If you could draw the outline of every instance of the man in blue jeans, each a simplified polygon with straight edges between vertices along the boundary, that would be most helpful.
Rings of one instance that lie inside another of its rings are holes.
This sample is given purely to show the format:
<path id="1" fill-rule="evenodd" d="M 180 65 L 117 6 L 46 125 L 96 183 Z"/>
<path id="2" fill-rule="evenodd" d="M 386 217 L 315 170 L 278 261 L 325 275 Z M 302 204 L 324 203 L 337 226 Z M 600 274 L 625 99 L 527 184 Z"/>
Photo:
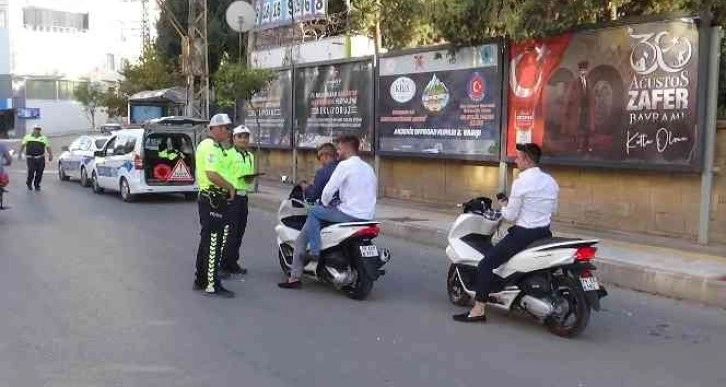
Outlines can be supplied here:
<path id="1" fill-rule="evenodd" d="M 338 155 L 340 161 L 323 191 L 321 199 L 321 205 L 316 205 L 310 210 L 305 224 L 301 232 L 304 237 L 300 239 L 301 243 L 296 243 L 293 260 L 302 264 L 295 265 L 287 281 L 279 284 L 280 288 L 295 289 L 302 287 L 301 279 L 306 244 L 310 244 L 309 259 L 318 260 L 320 256 L 322 243 L 320 233 L 322 221 L 337 223 L 360 221 L 367 221 L 374 218 L 377 195 L 377 179 L 372 167 L 358 156 L 360 144 L 360 140 L 355 136 L 344 136 L 338 139 Z M 334 203 L 336 193 L 339 200 Z"/>

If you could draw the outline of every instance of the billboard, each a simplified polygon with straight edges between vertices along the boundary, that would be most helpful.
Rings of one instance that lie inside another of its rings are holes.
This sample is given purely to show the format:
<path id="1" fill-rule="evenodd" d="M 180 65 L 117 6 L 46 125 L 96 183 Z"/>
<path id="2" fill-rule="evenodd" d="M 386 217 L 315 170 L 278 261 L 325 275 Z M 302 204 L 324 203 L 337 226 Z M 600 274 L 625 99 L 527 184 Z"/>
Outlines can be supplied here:
<path id="1" fill-rule="evenodd" d="M 378 146 L 381 154 L 436 155 L 447 158 L 498 159 L 500 155 L 502 82 L 503 76 L 500 63 L 500 44 L 487 44 L 477 47 L 461 48 L 455 51 L 444 48 L 432 51 L 382 57 L 379 62 L 377 110 Z"/>
<path id="2" fill-rule="evenodd" d="M 255 30 L 261 30 L 268 29 L 321 18 L 325 18 L 327 11 L 328 0 L 254 0 L 254 6 L 256 11 Z"/>
<path id="3" fill-rule="evenodd" d="M 269 87 L 252 97 L 251 105 L 243 101 L 244 123 L 255 134 L 252 139 L 253 143 L 258 144 L 263 148 L 271 148 L 292 149 L 292 122 L 293 118 L 292 107 L 292 69 L 278 71 L 278 77 L 271 83 Z"/>
<path id="4" fill-rule="evenodd" d="M 697 96 L 699 77 L 699 36 L 697 26 L 692 19 L 627 25 L 574 33 L 513 45 L 510 52 L 510 70 L 508 90 L 507 157 L 516 156 L 515 143 L 535 142 L 543 147 L 544 157 L 551 162 L 648 168 L 665 166 L 692 169 L 700 168 L 700 133 L 698 129 Z"/>
<path id="5" fill-rule="evenodd" d="M 361 140 L 361 151 L 368 152 L 372 151 L 374 118 L 373 111 L 374 76 L 373 63 L 370 59 L 359 61 L 315 65 L 295 70 L 295 130 L 297 147 L 312 149 L 325 142 L 331 141 L 341 135 L 357 135 Z"/>

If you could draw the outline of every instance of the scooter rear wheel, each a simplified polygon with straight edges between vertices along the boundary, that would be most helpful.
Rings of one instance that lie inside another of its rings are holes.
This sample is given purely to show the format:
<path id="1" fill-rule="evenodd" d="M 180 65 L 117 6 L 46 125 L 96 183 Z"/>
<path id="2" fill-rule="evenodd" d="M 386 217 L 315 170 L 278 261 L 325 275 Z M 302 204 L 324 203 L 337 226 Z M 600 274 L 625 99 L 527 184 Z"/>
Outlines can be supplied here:
<path id="1" fill-rule="evenodd" d="M 588 324 L 590 316 L 590 308 L 587 301 L 586 295 L 580 284 L 574 278 L 567 276 L 555 277 L 554 283 L 557 300 L 561 303 L 557 308 L 564 308 L 561 313 L 548 317 L 544 322 L 550 332 L 561 337 L 570 338 L 574 337 L 582 333 Z"/>
<path id="2" fill-rule="evenodd" d="M 467 306 L 471 304 L 472 299 L 466 291 L 461 283 L 461 280 L 454 264 L 450 265 L 447 277 L 447 291 L 449 299 L 454 305 L 461 306 Z"/>

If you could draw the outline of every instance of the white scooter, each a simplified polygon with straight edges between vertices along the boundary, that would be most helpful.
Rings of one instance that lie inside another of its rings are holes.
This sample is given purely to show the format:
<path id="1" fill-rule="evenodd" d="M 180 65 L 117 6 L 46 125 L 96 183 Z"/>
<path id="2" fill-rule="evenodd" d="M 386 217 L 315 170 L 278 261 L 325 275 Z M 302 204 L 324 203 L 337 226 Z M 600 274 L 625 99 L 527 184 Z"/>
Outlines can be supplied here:
<path id="1" fill-rule="evenodd" d="M 388 249 L 379 248 L 371 241 L 379 235 L 379 222 L 369 222 L 333 223 L 324 223 L 321 232 L 322 247 L 320 261 L 305 261 L 304 276 L 324 283 L 332 284 L 352 299 L 361 300 L 365 299 L 371 291 L 374 283 L 386 271 L 381 268 L 391 259 Z M 294 244 L 306 220 L 309 205 L 302 200 L 301 189 L 297 185 L 289 198 L 281 203 L 278 212 L 278 223 L 275 228 L 279 250 L 279 263 L 284 273 L 289 276 L 292 265 Z"/>
<path id="2" fill-rule="evenodd" d="M 591 261 L 595 258 L 598 240 L 592 239 L 585 240 L 553 237 L 537 241 L 502 265 L 494 270 L 494 287 L 487 304 L 509 311 L 522 311 L 546 325 L 550 332 L 563 337 L 575 337 L 585 329 L 589 321 L 590 308 L 600 311 L 600 300 L 608 294 L 592 273 L 595 268 Z M 475 295 L 474 287 L 478 263 L 485 257 L 486 253 L 504 234 L 501 230 L 502 214 L 491 207 L 492 199 L 481 197 L 462 204 L 463 212 L 456 220 L 449 233 L 446 254 L 451 262 L 447 278 L 447 289 L 450 302 L 460 306 L 469 305 Z"/>

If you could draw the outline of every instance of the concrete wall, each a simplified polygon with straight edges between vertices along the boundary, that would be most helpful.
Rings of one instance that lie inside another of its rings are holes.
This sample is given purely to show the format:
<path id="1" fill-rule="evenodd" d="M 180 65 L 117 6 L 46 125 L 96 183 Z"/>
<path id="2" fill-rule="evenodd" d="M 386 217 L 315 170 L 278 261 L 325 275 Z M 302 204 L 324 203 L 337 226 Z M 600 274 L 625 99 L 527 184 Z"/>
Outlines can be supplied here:
<path id="1" fill-rule="evenodd" d="M 26 100 L 26 107 L 36 108 L 40 108 L 41 119 L 35 120 L 22 120 L 25 124 L 26 133 L 30 133 L 32 128 L 35 124 L 39 124 L 43 127 L 43 131 L 46 135 L 72 133 L 80 131 L 86 131 L 91 128 L 91 124 L 79 102 L 67 100 Z M 101 124 L 105 123 L 107 119 L 107 115 L 101 112 L 96 112 L 96 123 L 97 127 Z"/>
<path id="2" fill-rule="evenodd" d="M 592 229 L 676 237 L 688 240 L 696 240 L 698 236 L 700 188 L 700 174 L 693 174 L 564 167 L 545 167 L 557 180 L 561 186 L 560 207 L 556 218 L 558 222 Z M 499 166 L 464 161 L 391 158 L 382 158 L 379 182 L 384 197 L 445 205 L 452 204 L 480 195 L 494 195 L 499 189 Z M 710 243 L 715 244 L 726 244 L 726 120 L 719 124 L 717 136 L 716 169 L 710 230 Z M 279 182 L 279 175 L 291 176 L 291 151 L 261 151 L 260 169 Z M 300 151 L 298 155 L 298 179 L 311 179 L 317 167 L 315 153 Z"/>
<path id="3" fill-rule="evenodd" d="M 715 173 L 710 228 L 709 236 L 711 241 L 717 243 L 726 243 L 726 121 L 721 121 L 717 132 L 716 155 L 714 166 L 715 168 Z"/>

